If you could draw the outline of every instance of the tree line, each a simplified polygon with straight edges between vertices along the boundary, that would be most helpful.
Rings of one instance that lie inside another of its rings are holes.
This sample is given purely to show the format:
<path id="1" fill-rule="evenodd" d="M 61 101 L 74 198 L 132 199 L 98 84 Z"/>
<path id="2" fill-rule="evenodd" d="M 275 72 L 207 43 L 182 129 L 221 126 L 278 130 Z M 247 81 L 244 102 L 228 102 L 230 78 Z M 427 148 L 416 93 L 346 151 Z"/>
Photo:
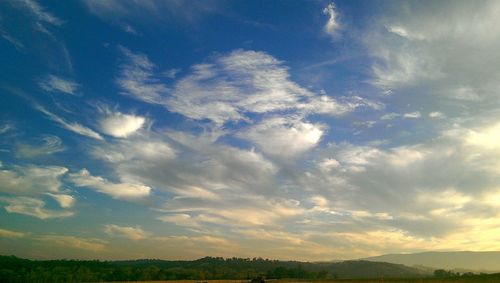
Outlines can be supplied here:
<path id="1" fill-rule="evenodd" d="M 110 261 L 60 260 L 36 261 L 23 259 L 12 256 L 0 256 L 0 282 L 37 282 L 41 283 L 48 282 L 94 282 L 127 281 L 179 280 L 204 280 L 227 279 L 250 279 L 259 277 L 276 278 L 322 279 L 327 277 L 329 271 L 323 270 L 316 271 L 304 269 L 301 263 L 275 261 L 260 259 L 240 259 L 236 258 L 226 259 L 209 257 L 193 261 L 173 261 L 151 260 L 119 261 Z"/>
<path id="2" fill-rule="evenodd" d="M 318 263 L 291 261 L 282 261 L 257 258 L 235 258 L 207 257 L 196 260 L 179 261 L 151 259 L 119 261 L 77 260 L 31 260 L 23 259 L 13 256 L 0 256 L 0 282 L 10 283 L 27 282 L 43 283 L 48 282 L 98 282 L 131 281 L 180 280 L 194 280 L 198 281 L 213 280 L 249 280 L 257 278 L 276 279 L 301 279 L 314 280 L 323 279 L 374 278 L 442 278 L 459 277 L 467 282 L 500 282 L 500 274 L 482 274 L 477 275 L 470 273 L 458 274 L 452 271 L 436 270 L 434 274 L 403 265 L 380 262 L 359 261 L 326 262 Z"/>

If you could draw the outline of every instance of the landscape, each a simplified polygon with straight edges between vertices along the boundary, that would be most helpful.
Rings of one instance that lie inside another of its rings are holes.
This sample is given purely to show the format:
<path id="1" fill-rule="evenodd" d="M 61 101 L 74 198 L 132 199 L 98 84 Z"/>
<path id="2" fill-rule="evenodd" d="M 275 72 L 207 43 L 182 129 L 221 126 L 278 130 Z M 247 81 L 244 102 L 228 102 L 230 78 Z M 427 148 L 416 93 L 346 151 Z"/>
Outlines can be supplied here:
<path id="1" fill-rule="evenodd" d="M 446 260 L 436 266 L 458 264 L 459 268 L 447 270 L 441 268 L 419 265 L 411 267 L 402 264 L 381 262 L 376 258 L 361 260 L 326 262 L 309 262 L 272 260 L 259 258 L 235 258 L 209 257 L 187 261 L 172 261 L 153 259 L 114 261 L 53 260 L 49 261 L 32 261 L 11 256 L 0 256 L 0 282 L 109 282 L 142 281 L 195 282 L 223 282 L 227 283 L 256 282 L 434 282 L 498 282 L 500 275 L 499 261 L 500 253 L 477 253 L 472 256 L 467 252 L 457 253 L 433 253 L 432 257 L 439 257 Z M 489 260 L 496 257 L 496 269 L 479 271 L 471 269 L 478 261 Z M 418 263 L 423 263 L 418 259 L 425 259 L 426 254 L 406 254 L 402 255 L 386 255 L 394 261 L 398 261 L 398 256 L 407 261 L 411 259 Z M 462 256 L 462 260 L 454 261 L 453 258 Z"/>
<path id="2" fill-rule="evenodd" d="M 180 283 L 489 282 L 500 282 L 500 0 L 62 0 L 0 0 L 0 282 L 161 282 Z"/>

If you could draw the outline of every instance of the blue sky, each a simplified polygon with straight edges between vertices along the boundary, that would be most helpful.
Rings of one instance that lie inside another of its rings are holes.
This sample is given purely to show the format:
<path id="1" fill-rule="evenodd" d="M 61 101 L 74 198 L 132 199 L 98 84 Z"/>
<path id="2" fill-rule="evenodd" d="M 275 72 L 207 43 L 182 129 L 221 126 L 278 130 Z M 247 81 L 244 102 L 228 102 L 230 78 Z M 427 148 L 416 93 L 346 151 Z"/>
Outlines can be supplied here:
<path id="1" fill-rule="evenodd" d="M 144 258 L 191 259 L 209 255 L 309 260 L 349 259 L 387 253 L 433 250 L 499 250 L 500 198 L 499 48 L 500 4 L 494 1 L 334 1 L 53 1 L 13 0 L 0 3 L 0 207 L 0 253 L 33 258 Z"/>

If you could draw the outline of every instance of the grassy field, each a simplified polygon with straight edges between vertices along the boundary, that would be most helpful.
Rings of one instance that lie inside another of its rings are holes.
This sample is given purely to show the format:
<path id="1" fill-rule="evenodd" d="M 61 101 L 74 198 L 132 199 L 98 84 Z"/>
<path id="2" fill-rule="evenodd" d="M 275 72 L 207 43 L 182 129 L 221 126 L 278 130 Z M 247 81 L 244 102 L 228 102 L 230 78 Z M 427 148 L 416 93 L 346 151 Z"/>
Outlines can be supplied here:
<path id="1" fill-rule="evenodd" d="M 472 277 L 448 278 L 441 279 L 433 278 L 404 279 L 348 279 L 326 280 L 299 280 L 293 279 L 271 280 L 265 282 L 282 283 L 387 283 L 456 283 L 470 283 L 474 282 L 487 283 L 500 283 L 500 278 L 496 277 L 488 277 L 470 276 Z M 139 281 L 145 283 L 206 283 L 248 283 L 248 280 L 211 280 L 201 281 L 189 280 L 185 280 L 179 281 L 174 280 L 170 281 Z"/>

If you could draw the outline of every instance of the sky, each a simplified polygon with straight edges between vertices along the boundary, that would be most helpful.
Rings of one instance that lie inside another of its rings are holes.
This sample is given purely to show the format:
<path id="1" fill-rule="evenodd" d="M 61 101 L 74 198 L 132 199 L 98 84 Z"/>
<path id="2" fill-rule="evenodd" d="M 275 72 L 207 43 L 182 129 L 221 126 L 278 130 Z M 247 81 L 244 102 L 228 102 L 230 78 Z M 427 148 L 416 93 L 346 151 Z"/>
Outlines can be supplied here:
<path id="1" fill-rule="evenodd" d="M 0 2 L 0 254 L 39 259 L 65 258 L 88 259 L 193 259 L 209 256 L 310 260 L 354 259 L 388 253 L 467 250 L 479 251 L 500 249 L 500 1 L 222 1 L 152 1 L 85 0 L 58 1 L 12 0 Z"/>

